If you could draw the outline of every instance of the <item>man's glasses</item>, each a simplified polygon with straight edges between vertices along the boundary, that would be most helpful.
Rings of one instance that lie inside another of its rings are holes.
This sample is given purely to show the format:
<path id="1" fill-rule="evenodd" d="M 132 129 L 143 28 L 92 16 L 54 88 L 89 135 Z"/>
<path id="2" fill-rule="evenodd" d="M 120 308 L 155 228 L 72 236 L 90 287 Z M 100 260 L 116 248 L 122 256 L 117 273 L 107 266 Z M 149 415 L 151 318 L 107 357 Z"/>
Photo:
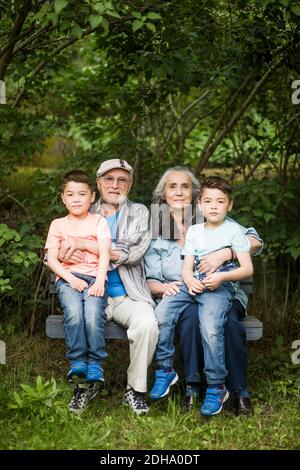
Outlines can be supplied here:
<path id="1" fill-rule="evenodd" d="M 113 178 L 115 177 L 109 176 L 103 176 L 101 177 L 105 184 L 109 186 L 114 184 L 116 180 L 118 186 L 123 187 L 127 185 L 130 181 L 130 179 L 123 177 Z"/>

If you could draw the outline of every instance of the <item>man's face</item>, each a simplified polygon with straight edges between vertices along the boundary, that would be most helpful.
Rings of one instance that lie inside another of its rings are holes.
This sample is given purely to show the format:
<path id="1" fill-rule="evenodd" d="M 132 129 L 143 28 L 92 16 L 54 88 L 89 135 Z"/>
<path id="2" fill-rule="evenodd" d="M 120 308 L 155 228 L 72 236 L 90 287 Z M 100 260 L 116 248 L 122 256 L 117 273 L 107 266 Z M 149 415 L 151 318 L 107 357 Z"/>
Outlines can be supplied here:
<path id="1" fill-rule="evenodd" d="M 115 207 L 119 207 L 123 203 L 129 192 L 131 188 L 132 184 L 132 179 L 130 174 L 126 170 L 120 169 L 113 169 L 100 176 L 97 179 L 97 186 L 101 196 L 102 201 Z"/>

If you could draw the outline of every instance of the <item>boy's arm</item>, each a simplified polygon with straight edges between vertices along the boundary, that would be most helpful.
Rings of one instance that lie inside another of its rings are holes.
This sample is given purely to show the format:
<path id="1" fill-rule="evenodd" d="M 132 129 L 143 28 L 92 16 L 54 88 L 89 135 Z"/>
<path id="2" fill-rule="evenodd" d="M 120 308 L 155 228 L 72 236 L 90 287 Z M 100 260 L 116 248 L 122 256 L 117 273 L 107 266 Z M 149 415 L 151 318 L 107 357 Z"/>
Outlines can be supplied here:
<path id="1" fill-rule="evenodd" d="M 105 294 L 105 282 L 110 261 L 111 243 L 111 238 L 102 238 L 98 240 L 98 252 L 100 253 L 97 276 L 94 284 L 90 288 L 87 295 L 91 295 L 101 297 Z"/>
<path id="2" fill-rule="evenodd" d="M 58 248 L 48 248 L 47 251 L 48 256 L 47 257 L 47 263 L 49 267 L 55 274 L 69 283 L 72 288 L 79 291 L 79 292 L 83 291 L 86 286 L 87 288 L 87 283 L 83 280 L 78 278 L 64 268 L 58 260 Z"/>
<path id="3" fill-rule="evenodd" d="M 193 277 L 194 261 L 195 256 L 189 255 L 185 255 L 184 261 L 183 263 L 182 276 L 183 280 L 187 286 L 191 295 L 196 295 L 197 293 L 201 293 L 204 289 L 205 288 L 200 281 Z"/>

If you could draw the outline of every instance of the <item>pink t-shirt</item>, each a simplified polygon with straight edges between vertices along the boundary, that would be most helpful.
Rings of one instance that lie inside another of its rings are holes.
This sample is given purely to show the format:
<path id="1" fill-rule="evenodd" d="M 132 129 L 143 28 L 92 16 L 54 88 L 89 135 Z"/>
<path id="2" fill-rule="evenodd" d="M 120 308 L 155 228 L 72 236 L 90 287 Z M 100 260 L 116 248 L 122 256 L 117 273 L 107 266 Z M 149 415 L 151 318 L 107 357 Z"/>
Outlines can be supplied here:
<path id="1" fill-rule="evenodd" d="M 109 227 L 104 217 L 97 214 L 88 213 L 87 217 L 84 219 L 74 219 L 67 216 L 53 220 L 50 226 L 45 246 L 45 250 L 52 248 L 60 248 L 62 242 L 68 238 L 71 237 L 81 238 L 87 240 L 96 241 L 105 238 L 111 239 Z M 74 264 L 70 264 L 62 262 L 62 266 L 69 271 L 76 272 L 97 277 L 99 257 L 98 256 L 85 250 L 85 262 Z"/>

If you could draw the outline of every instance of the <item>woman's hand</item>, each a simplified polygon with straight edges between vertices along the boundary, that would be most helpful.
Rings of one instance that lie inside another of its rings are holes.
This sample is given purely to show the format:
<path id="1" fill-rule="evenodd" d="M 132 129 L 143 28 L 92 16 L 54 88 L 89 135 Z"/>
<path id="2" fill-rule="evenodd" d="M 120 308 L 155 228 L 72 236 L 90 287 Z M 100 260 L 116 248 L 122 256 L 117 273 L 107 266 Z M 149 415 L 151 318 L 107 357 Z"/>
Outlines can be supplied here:
<path id="1" fill-rule="evenodd" d="M 210 274 L 207 276 L 202 280 L 202 284 L 208 289 L 210 290 L 214 290 L 217 289 L 224 280 L 223 273 L 221 272 L 217 272 L 219 273 L 214 273 Z"/>
<path id="2" fill-rule="evenodd" d="M 180 290 L 179 286 L 183 284 L 182 281 L 174 281 L 166 284 L 164 284 L 164 292 L 162 296 L 162 298 L 169 296 L 176 295 Z"/>
<path id="3" fill-rule="evenodd" d="M 194 296 L 195 295 L 199 293 L 202 293 L 205 288 L 205 287 L 202 282 L 193 277 L 186 279 L 185 282 L 189 290 L 189 294 Z"/>
<path id="4" fill-rule="evenodd" d="M 96 280 L 94 284 L 89 288 L 88 293 L 89 296 L 103 297 L 105 292 L 105 281 L 100 280 Z"/>
<path id="5" fill-rule="evenodd" d="M 204 258 L 203 258 L 199 264 L 198 269 L 199 272 L 204 273 L 204 272 L 209 274 L 215 272 L 218 267 L 219 267 L 231 258 L 231 250 L 228 248 L 224 248 L 224 249 L 213 252 L 209 254 Z"/>

